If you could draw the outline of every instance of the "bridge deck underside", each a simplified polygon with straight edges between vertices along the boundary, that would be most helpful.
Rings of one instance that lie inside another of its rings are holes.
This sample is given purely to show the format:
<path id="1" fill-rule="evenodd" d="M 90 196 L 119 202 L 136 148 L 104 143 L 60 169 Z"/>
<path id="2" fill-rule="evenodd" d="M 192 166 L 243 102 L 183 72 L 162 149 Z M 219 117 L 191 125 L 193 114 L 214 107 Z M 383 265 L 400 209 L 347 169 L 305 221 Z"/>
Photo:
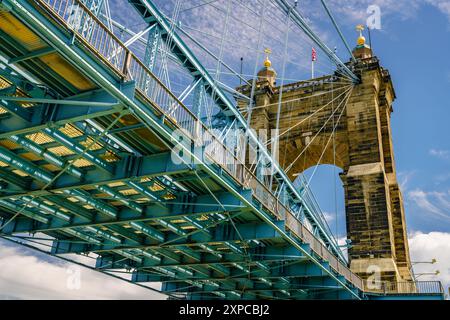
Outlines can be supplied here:
<path id="1" fill-rule="evenodd" d="M 302 299 L 351 299 L 364 297 L 361 291 L 324 257 L 326 251 L 320 247 L 322 254 L 294 233 L 300 222 L 292 218 L 280 219 L 260 201 L 253 190 L 246 188 L 222 167 L 204 156 L 200 164 L 174 163 L 171 159 L 172 141 L 159 130 L 170 133 L 179 125 L 136 89 L 133 82 L 125 82 L 121 74 L 111 67 L 93 50 L 76 38 L 70 46 L 134 103 L 145 109 L 152 122 L 144 120 L 59 49 L 31 24 L 21 20 L 20 14 L 0 8 L 0 54 L 3 59 L 0 70 L 0 95 L 17 99 L 0 99 L 0 236 L 18 240 L 30 235 L 51 240 L 49 248 L 52 255 L 90 254 L 96 257 L 95 268 L 105 272 L 126 271 L 135 283 L 162 282 L 162 291 L 169 294 L 181 295 L 191 299 L 235 298 Z M 28 5 L 36 17 L 46 19 L 67 44 L 73 37 L 68 29 L 35 5 Z M 159 123 L 160 128 L 153 127 L 152 123 Z"/>

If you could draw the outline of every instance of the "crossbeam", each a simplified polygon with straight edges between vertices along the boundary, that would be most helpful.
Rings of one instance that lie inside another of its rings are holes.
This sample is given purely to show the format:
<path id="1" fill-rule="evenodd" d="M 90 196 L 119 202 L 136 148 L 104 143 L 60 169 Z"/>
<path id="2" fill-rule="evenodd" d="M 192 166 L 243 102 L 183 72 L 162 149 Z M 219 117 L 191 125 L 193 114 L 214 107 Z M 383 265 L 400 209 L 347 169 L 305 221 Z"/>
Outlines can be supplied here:
<path id="1" fill-rule="evenodd" d="M 252 223 L 248 224 L 238 224 L 234 227 L 228 224 L 220 224 L 215 227 L 211 236 L 200 233 L 194 233 L 186 237 L 180 239 L 178 235 L 168 233 L 166 241 L 168 244 L 162 245 L 167 248 L 181 246 L 204 245 L 212 245 L 223 244 L 227 242 L 239 243 L 254 240 L 272 240 L 281 239 L 281 235 L 269 225 L 262 223 Z M 141 244 L 137 244 L 133 242 L 125 241 L 120 244 L 106 242 L 101 245 L 71 244 L 55 240 L 53 247 L 56 248 L 54 252 L 56 254 L 84 253 L 93 252 L 99 253 L 117 250 L 146 249 L 158 249 L 162 244 L 153 242 L 149 240 Z M 281 227 L 284 224 L 281 222 L 277 224 Z"/>
<path id="2" fill-rule="evenodd" d="M 283 264 L 272 266 L 271 265 L 269 271 L 258 269 L 256 263 L 237 261 L 249 269 L 250 271 L 246 273 L 235 267 L 228 275 L 218 276 L 220 275 L 212 275 L 207 278 L 208 281 L 223 282 L 231 280 L 247 280 L 260 281 L 261 278 L 266 280 L 272 283 L 276 282 L 281 278 L 289 278 L 289 282 L 297 278 L 310 278 L 314 277 L 325 278 L 326 274 L 318 267 L 310 263 L 300 263 L 283 267 Z M 189 276 L 173 278 L 173 277 L 153 273 L 149 271 L 135 271 L 133 274 L 133 281 L 138 282 L 153 282 L 176 283 L 188 281 L 195 281 L 204 279 L 203 277 L 193 276 Z M 191 267 L 195 264 L 186 264 L 185 267 Z M 172 267 L 169 265 L 162 265 L 165 267 Z"/>
<path id="3" fill-rule="evenodd" d="M 335 281 L 329 278 L 315 277 L 310 278 L 305 278 L 293 279 L 288 282 L 278 282 L 271 285 L 255 282 L 247 281 L 243 283 L 236 282 L 236 283 L 223 282 L 219 283 L 219 286 L 211 285 L 207 283 L 199 283 L 199 286 L 188 286 L 184 283 L 174 282 L 164 282 L 162 290 L 164 292 L 174 292 L 205 293 L 217 291 L 224 292 L 239 290 L 237 291 L 251 291 L 294 290 L 298 290 L 302 289 L 307 290 L 312 289 L 314 290 L 318 288 L 327 289 L 340 289 Z"/>
<path id="4" fill-rule="evenodd" d="M 30 52 L 21 56 L 9 59 L 8 62 L 9 64 L 13 64 L 35 58 L 45 55 L 55 52 L 55 50 L 54 49 L 50 47 L 46 47 L 41 49 Z"/>
<path id="5" fill-rule="evenodd" d="M 166 175 L 184 174 L 193 172 L 192 168 L 184 163 L 176 164 L 171 161 L 171 152 L 164 152 L 162 153 L 139 157 L 133 156 L 124 157 L 124 159 L 116 163 L 114 171 L 107 171 L 97 168 L 86 172 L 81 181 L 76 177 L 69 175 L 62 175 L 50 187 L 45 190 L 41 190 L 38 186 L 31 187 L 26 191 L 14 193 L 10 193 L 6 195 L 0 196 L 0 199 L 5 198 L 18 197 L 26 195 L 51 195 L 69 190 L 86 188 L 94 186 L 100 186 L 119 182 L 138 181 L 144 178 L 148 178 Z M 36 168 L 29 163 L 30 168 Z M 23 160 L 24 164 L 27 161 Z"/>
<path id="6" fill-rule="evenodd" d="M 169 141 L 171 136 L 166 124 L 149 114 L 148 109 L 152 107 L 141 103 L 134 98 L 126 95 L 120 90 L 121 86 L 116 79 L 112 79 L 111 74 L 103 67 L 91 57 L 87 57 L 86 50 L 81 49 L 78 45 L 69 45 L 67 34 L 38 12 L 34 12 L 30 4 L 22 0 L 4 0 L 13 9 L 14 13 L 22 19 L 39 35 L 43 37 L 46 41 L 57 49 L 60 54 L 88 77 L 96 84 L 106 89 L 122 103 L 130 108 L 135 115 L 142 118 L 152 131 L 158 132 L 162 140 Z M 179 242 L 175 239 L 178 235 L 169 235 L 168 240 L 176 240 L 168 246 L 180 247 L 180 245 L 189 246 L 207 243 L 212 245 L 211 241 L 217 240 L 216 244 L 223 244 L 231 241 L 237 244 L 248 241 L 262 239 L 270 241 L 287 241 L 307 255 L 314 263 L 318 263 L 317 258 L 313 257 L 302 248 L 300 243 L 285 231 L 284 222 L 280 221 L 276 222 L 253 203 L 242 197 L 238 188 L 227 181 L 210 166 L 205 164 L 200 161 L 202 169 L 214 178 L 218 183 L 243 201 L 264 223 L 264 228 L 271 229 L 268 233 L 241 229 L 240 233 L 245 236 L 240 237 L 234 232 L 227 230 L 228 234 L 220 235 L 216 232 L 225 226 L 216 227 L 212 238 L 201 233 L 186 237 Z M 81 244 L 72 243 L 66 252 L 107 251 L 116 251 L 125 254 L 120 250 L 131 250 L 143 248 L 159 248 L 162 244 L 147 240 L 140 244 L 125 239 L 120 246 L 105 239 L 101 245 L 93 245 L 77 247 Z M 336 280 L 347 291 L 347 284 L 329 272 L 330 278 Z M 62 241 L 55 241 L 54 253 L 63 247 Z M 243 226 L 238 224 L 237 230 Z M 230 223 L 226 228 L 232 228 Z M 72 239 L 67 236 L 67 240 Z M 189 154 L 190 150 L 186 150 Z"/>
<path id="7" fill-rule="evenodd" d="M 179 55 L 179 59 L 185 63 L 185 68 L 191 72 L 195 72 L 195 75 L 203 77 L 206 87 L 208 88 L 207 93 L 212 95 L 217 102 L 218 106 L 221 107 L 226 115 L 233 115 L 238 121 L 240 126 L 245 129 L 252 142 L 258 145 L 265 158 L 270 160 L 271 164 L 275 170 L 275 175 L 279 176 L 286 186 L 286 190 L 295 198 L 304 200 L 279 165 L 249 128 L 247 122 L 242 116 L 233 103 L 227 98 L 219 84 L 213 79 L 176 32 L 173 31 L 167 19 L 161 13 L 151 1 L 145 0 L 128 0 L 147 23 L 152 23 L 157 22 L 166 33 L 168 35 L 162 40 L 166 41 L 170 40 L 174 48 L 173 52 Z M 321 236 L 338 256 L 344 261 L 345 259 L 334 238 L 322 223 L 320 218 L 306 204 L 306 214 L 311 223 L 316 226 Z M 338 63 L 341 60 L 332 52 L 331 53 Z M 342 65 L 348 70 L 348 68 L 343 64 Z"/>
<path id="8" fill-rule="evenodd" d="M 93 215 L 88 211 L 90 221 L 86 222 L 86 216 L 72 218 L 70 222 L 66 222 L 58 220 L 52 220 L 40 224 L 28 219 L 17 219 L 2 230 L 2 234 L 17 234 L 25 232 L 35 233 L 42 232 L 48 232 L 74 228 L 102 226 L 107 226 L 137 222 L 149 222 L 163 220 L 172 220 L 181 219 L 185 216 L 195 219 L 200 216 L 215 213 L 232 213 L 247 210 L 243 207 L 241 202 L 228 193 L 220 193 L 213 196 L 209 195 L 202 195 L 195 198 L 188 198 L 183 202 L 169 201 L 165 204 L 166 208 L 154 203 L 148 204 L 140 215 L 128 208 L 122 208 L 114 219 L 100 214 Z M 48 200 L 56 203 L 61 202 L 57 196 L 48 197 Z M 75 210 L 80 213 L 79 206 L 73 205 Z M 220 201 L 222 205 L 215 203 L 216 199 Z M 60 204 L 66 206 L 71 202 Z"/>
<path id="9" fill-rule="evenodd" d="M 267 246 L 269 247 L 247 249 L 246 253 L 239 254 L 232 252 L 223 252 L 218 255 L 206 252 L 199 252 L 200 257 L 193 262 L 191 257 L 183 257 L 174 262 L 173 259 L 163 259 L 157 263 L 153 260 L 144 259 L 141 264 L 133 264 L 133 267 L 139 269 L 144 269 L 156 266 L 165 267 L 174 267 L 178 266 L 182 267 L 201 266 L 212 266 L 218 264 L 227 265 L 231 265 L 235 263 L 245 263 L 254 264 L 258 262 L 263 262 L 270 263 L 294 260 L 298 261 L 306 259 L 305 256 L 293 247 L 289 247 Z M 121 259 L 114 255 L 103 255 L 97 259 L 99 260 L 96 265 L 103 265 L 108 263 L 108 269 L 123 269 L 129 262 L 121 260 Z"/>
<path id="10" fill-rule="evenodd" d="M 59 99 L 52 99 L 38 98 L 26 97 L 4 96 L 0 96 L 0 100 L 9 101 L 19 102 L 32 103 L 38 103 L 43 104 L 45 103 L 61 105 L 81 106 L 96 107 L 115 107 L 119 103 L 108 103 L 104 102 L 86 101 L 67 100 Z"/>

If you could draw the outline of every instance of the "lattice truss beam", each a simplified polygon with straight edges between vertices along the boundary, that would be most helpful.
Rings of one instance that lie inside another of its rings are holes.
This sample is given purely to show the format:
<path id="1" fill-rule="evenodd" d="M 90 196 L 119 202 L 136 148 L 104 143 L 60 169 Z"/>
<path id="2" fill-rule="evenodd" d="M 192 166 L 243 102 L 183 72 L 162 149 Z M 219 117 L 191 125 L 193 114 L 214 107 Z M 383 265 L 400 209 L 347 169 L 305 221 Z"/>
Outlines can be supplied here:
<path id="1" fill-rule="evenodd" d="M 219 138 L 211 135 L 217 153 L 195 153 L 195 132 L 212 129 L 198 119 L 200 103 L 214 102 L 229 123 L 237 123 L 241 115 L 150 1 L 131 1 L 150 25 L 149 42 L 156 46 L 162 40 L 171 57 L 175 57 L 193 77 L 192 85 L 184 94 L 191 94 L 199 104 L 190 111 L 152 71 L 156 49 L 149 47 L 143 62 L 132 53 L 85 4 L 76 0 L 38 1 L 4 0 L 0 6 L 1 23 L 0 68 L 0 236 L 10 240 L 47 249 L 54 256 L 84 254 L 96 258 L 95 269 L 109 274 L 120 273 L 130 276 L 133 282 L 163 282 L 162 292 L 170 295 L 196 298 L 362 298 L 362 284 L 337 257 L 330 237 L 294 188 L 285 188 L 289 196 L 283 204 L 255 176 L 236 160 L 231 164 L 221 163 L 219 155 L 228 152 Z M 172 161 L 171 149 L 175 146 L 196 159 L 196 163 Z M 186 132 L 187 146 L 181 145 L 171 137 L 172 132 L 181 126 Z M 304 227 L 298 217 L 300 213 L 310 219 L 313 231 Z M 275 177 L 289 186 L 279 171 Z"/>

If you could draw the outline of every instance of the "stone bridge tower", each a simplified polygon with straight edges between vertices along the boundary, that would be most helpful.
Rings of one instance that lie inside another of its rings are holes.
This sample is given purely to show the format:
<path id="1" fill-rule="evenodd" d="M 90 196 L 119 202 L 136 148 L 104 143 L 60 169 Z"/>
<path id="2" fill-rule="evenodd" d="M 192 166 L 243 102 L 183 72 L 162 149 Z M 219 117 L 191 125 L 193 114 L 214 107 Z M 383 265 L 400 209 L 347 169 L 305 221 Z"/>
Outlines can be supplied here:
<path id="1" fill-rule="evenodd" d="M 395 93 L 389 72 L 381 66 L 377 57 L 373 56 L 371 48 L 365 44 L 365 38 L 361 36 L 353 53 L 357 61 L 347 63 L 360 78 L 361 82 L 355 85 L 338 73 L 304 82 L 293 83 L 279 87 L 276 83 L 276 73 L 267 57 L 264 68 L 259 72 L 254 98 L 255 102 L 251 117 L 251 126 L 256 129 L 276 129 L 279 96 L 282 91 L 279 127 L 281 136 L 279 142 L 279 162 L 287 171 L 289 177 L 293 180 L 297 174 L 317 164 L 334 164 L 342 169 L 341 178 L 345 192 L 346 221 L 347 235 L 352 242 L 348 252 L 352 271 L 365 278 L 376 271 L 381 272 L 381 280 L 401 282 L 411 281 L 410 262 L 402 197 L 396 176 L 390 120 Z M 250 97 L 250 86 L 242 86 L 237 90 Z M 238 101 L 244 111 L 246 102 Z M 333 127 L 336 133 L 332 137 Z"/>

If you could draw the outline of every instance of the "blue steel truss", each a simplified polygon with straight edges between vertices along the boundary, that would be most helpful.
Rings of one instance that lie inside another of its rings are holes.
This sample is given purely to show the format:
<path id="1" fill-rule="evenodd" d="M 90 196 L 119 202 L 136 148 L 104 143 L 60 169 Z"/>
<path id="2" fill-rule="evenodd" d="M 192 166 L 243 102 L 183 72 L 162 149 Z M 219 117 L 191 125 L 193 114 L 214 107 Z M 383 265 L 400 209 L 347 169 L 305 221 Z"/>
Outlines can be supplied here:
<path id="1" fill-rule="evenodd" d="M 249 128 L 246 120 L 216 82 L 202 65 L 176 32 L 171 28 L 169 23 L 157 8 L 151 1 L 142 0 L 128 0 L 132 4 L 145 21 L 151 24 L 157 23 L 166 34 L 162 37 L 163 41 L 167 41 L 171 40 L 173 52 L 183 64 L 184 68 L 192 73 L 194 77 L 199 77 L 203 79 L 204 85 L 206 92 L 214 98 L 218 106 L 221 108 L 229 123 L 233 123 L 233 119 L 236 119 L 239 125 L 248 135 L 250 140 L 263 152 L 265 159 L 260 163 L 270 163 L 273 167 L 275 171 L 274 177 L 280 184 L 284 184 L 289 195 L 292 203 L 302 203 L 304 212 L 325 243 L 340 259 L 345 260 L 345 259 L 338 245 L 331 232 L 327 229 L 326 224 L 321 213 L 314 210 L 312 204 L 304 200 L 301 194 L 302 190 L 298 190 L 291 182 L 279 165 L 270 154 L 266 147 L 265 148 Z"/>
<path id="2" fill-rule="evenodd" d="M 151 72 L 158 48 L 149 48 L 143 63 L 79 0 L 5 0 L 0 3 L 0 14 L 14 29 L 0 23 L 0 86 L 0 236 L 10 240 L 19 239 L 25 234 L 42 235 L 45 241 L 51 240 L 50 254 L 63 257 L 73 254 L 96 254 L 94 269 L 112 274 L 125 268 L 134 283 L 162 282 L 162 292 L 191 299 L 235 298 L 308 299 L 366 299 L 363 281 L 349 270 L 333 237 L 313 205 L 304 199 L 275 162 L 276 180 L 284 186 L 283 196 L 277 196 L 226 148 L 220 139 Z M 130 1 L 147 23 L 156 26 L 149 36 L 149 43 L 155 45 L 170 38 L 172 52 L 196 80 L 195 96 L 210 95 L 221 108 L 223 116 L 229 124 L 239 122 L 241 128 L 247 129 L 245 120 L 158 10 L 151 1 Z M 203 148 L 199 153 L 194 140 L 199 132 L 210 137 L 212 148 Z M 174 147 L 195 161 L 173 162 L 171 151 Z M 173 138 L 173 131 L 184 128 L 187 145 Z M 301 222 L 300 214 L 305 215 L 313 227 L 311 231 Z M 273 160 L 264 147 L 264 157 Z"/>

